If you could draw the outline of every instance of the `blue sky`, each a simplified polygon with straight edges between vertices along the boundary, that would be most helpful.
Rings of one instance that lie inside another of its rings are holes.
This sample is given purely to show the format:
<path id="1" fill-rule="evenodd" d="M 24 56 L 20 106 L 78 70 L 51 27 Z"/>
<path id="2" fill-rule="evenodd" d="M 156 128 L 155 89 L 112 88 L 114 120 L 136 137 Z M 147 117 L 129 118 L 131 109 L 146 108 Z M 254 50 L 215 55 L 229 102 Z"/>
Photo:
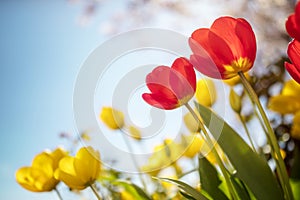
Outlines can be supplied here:
<path id="1" fill-rule="evenodd" d="M 73 6 L 64 1 L 44 1 L 0 1 L 0 45 L 1 60 L 0 71 L 1 104 L 0 143 L 0 155 L 1 159 L 0 166 L 0 199 L 9 199 L 13 200 L 20 199 L 55 199 L 55 194 L 38 194 L 29 192 L 20 187 L 14 180 L 15 171 L 21 166 L 30 165 L 32 157 L 46 148 L 52 149 L 63 142 L 57 135 L 62 131 L 74 133 L 74 128 L 72 108 L 72 96 L 74 83 L 81 64 L 91 51 L 105 39 L 94 29 L 78 27 L 76 20 L 82 10 L 81 6 Z"/>

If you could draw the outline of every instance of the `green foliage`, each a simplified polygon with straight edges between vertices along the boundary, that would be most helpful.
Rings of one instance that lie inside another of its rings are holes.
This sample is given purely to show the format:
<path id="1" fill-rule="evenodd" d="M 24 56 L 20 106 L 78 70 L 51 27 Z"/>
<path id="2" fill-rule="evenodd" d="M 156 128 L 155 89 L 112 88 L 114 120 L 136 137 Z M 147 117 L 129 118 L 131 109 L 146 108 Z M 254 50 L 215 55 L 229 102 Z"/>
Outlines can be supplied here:
<path id="1" fill-rule="evenodd" d="M 198 170 L 200 177 L 201 189 L 205 190 L 213 199 L 224 200 L 228 199 L 227 197 L 219 187 L 222 182 L 219 178 L 218 173 L 214 166 L 204 157 L 199 157 L 199 166 Z"/>
<path id="2" fill-rule="evenodd" d="M 131 182 L 122 180 L 119 180 L 112 183 L 116 186 L 120 186 L 122 187 L 133 196 L 135 200 L 152 200 L 140 187 Z"/>
<path id="3" fill-rule="evenodd" d="M 208 198 L 208 195 L 204 193 L 206 193 L 206 192 L 201 190 L 201 193 L 192 187 L 185 183 L 181 181 L 168 178 L 158 178 L 158 179 L 169 182 L 176 184 L 181 191 L 187 194 L 185 195 L 188 196 L 189 196 L 196 200 L 208 200 L 212 198 Z"/>
<path id="4" fill-rule="evenodd" d="M 196 106 L 200 114 L 209 130 L 225 153 L 236 170 L 235 176 L 245 183 L 252 192 L 254 196 L 258 199 L 270 200 L 277 199 L 284 199 L 283 194 L 276 180 L 274 175 L 271 170 L 266 161 L 253 151 L 241 137 L 221 118 L 215 114 L 209 109 L 203 106 L 196 103 Z M 212 120 L 213 125 L 209 124 Z"/>

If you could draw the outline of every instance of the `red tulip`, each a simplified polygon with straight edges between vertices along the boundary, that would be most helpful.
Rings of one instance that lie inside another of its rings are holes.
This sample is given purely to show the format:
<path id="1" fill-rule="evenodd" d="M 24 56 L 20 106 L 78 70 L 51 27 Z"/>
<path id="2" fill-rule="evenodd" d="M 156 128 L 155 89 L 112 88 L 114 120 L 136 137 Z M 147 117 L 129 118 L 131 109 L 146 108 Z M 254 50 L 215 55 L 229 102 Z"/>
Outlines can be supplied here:
<path id="1" fill-rule="evenodd" d="M 189 40 L 189 44 L 193 52 L 191 56 L 191 62 L 198 71 L 212 78 L 221 79 L 228 79 L 236 76 L 238 72 L 245 72 L 252 68 L 256 55 L 256 41 L 254 33 L 249 23 L 245 20 L 241 18 L 221 17 L 214 21 L 210 29 L 206 28 L 201 28 L 193 32 Z"/>
<path id="2" fill-rule="evenodd" d="M 289 45 L 288 48 L 287 52 L 290 59 L 292 63 L 285 62 L 285 67 L 286 69 L 295 81 L 297 81 L 300 85 L 300 41 L 294 39 Z"/>
<path id="3" fill-rule="evenodd" d="M 296 39 L 300 41 L 300 2 L 298 2 L 295 8 L 295 13 L 291 14 L 288 18 L 286 22 L 286 29 L 288 33 L 291 37 Z"/>
<path id="4" fill-rule="evenodd" d="M 173 64 L 171 68 L 166 66 L 159 66 L 154 69 L 151 73 L 147 75 L 146 79 L 146 83 L 151 93 L 144 93 L 142 96 L 145 101 L 149 104 L 155 107 L 162 109 L 169 110 L 174 109 L 183 105 L 187 103 L 193 96 L 195 92 L 196 88 L 196 77 L 195 72 L 193 67 L 187 59 L 182 57 L 176 59 Z"/>

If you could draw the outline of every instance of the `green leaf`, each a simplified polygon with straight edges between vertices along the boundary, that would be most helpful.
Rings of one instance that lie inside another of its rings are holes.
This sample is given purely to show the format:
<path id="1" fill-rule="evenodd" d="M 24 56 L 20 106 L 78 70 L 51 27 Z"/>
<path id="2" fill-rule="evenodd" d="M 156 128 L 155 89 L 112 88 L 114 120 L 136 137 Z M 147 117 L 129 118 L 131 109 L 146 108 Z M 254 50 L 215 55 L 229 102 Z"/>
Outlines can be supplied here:
<path id="1" fill-rule="evenodd" d="M 222 190 L 220 190 L 219 186 L 222 182 L 219 178 L 218 173 L 213 165 L 204 157 L 199 157 L 199 166 L 198 170 L 200 178 L 201 188 L 205 190 L 213 199 L 223 200 L 227 200 L 228 199 L 226 195 L 224 194 Z"/>
<path id="2" fill-rule="evenodd" d="M 300 200 L 300 180 L 292 179 L 290 179 L 290 182 L 292 189 L 294 197 L 295 200 Z"/>
<path id="3" fill-rule="evenodd" d="M 192 200 L 196 200 L 196 199 L 189 195 L 181 191 L 180 190 L 180 194 L 187 199 Z"/>
<path id="4" fill-rule="evenodd" d="M 207 196 L 206 198 L 207 194 L 203 194 L 198 191 L 192 187 L 185 183 L 181 181 L 168 178 L 158 178 L 158 179 L 173 183 L 177 185 L 180 190 L 187 194 L 187 195 L 192 197 L 197 200 L 209 200 L 209 199 Z"/>
<path id="5" fill-rule="evenodd" d="M 233 177 L 232 175 L 230 178 L 236 191 L 237 191 L 237 193 L 240 198 L 240 199 L 245 200 L 251 200 L 251 198 L 248 192 L 246 187 L 244 187 L 240 181 L 241 180 L 237 180 L 239 179 Z"/>
<path id="6" fill-rule="evenodd" d="M 280 200 L 284 198 L 282 191 L 271 170 L 266 161 L 253 151 L 243 139 L 221 118 L 212 112 L 210 109 L 196 103 L 195 104 L 198 109 L 200 114 L 203 119 L 206 126 L 217 141 L 220 146 L 228 157 L 230 161 L 233 165 L 236 170 L 236 177 L 245 183 L 252 192 L 257 199 L 271 200 L 276 199 Z"/>
<path id="7" fill-rule="evenodd" d="M 134 198 L 134 199 L 139 200 L 152 200 L 140 187 L 131 182 L 122 180 L 117 180 L 119 181 L 115 181 L 111 184 L 118 186 L 121 186 L 125 188 L 125 190 L 129 192 Z"/>

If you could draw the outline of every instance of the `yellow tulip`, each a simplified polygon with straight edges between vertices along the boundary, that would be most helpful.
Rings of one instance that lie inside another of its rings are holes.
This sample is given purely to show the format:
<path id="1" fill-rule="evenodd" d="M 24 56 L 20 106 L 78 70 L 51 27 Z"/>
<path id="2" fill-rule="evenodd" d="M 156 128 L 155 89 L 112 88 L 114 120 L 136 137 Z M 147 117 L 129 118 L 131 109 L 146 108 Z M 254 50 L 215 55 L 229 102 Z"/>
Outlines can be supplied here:
<path id="1" fill-rule="evenodd" d="M 213 164 L 217 164 L 217 161 L 214 154 L 213 154 L 211 149 L 207 144 L 203 137 L 196 133 L 195 134 L 185 135 L 182 137 L 182 141 L 181 144 L 183 148 L 185 151 L 183 155 L 186 157 L 191 158 L 192 158 L 198 154 L 199 153 L 200 153 L 208 159 L 208 161 L 212 163 Z M 219 153 L 221 159 L 227 162 L 227 159 L 223 152 L 222 153 L 221 149 L 218 144 L 214 144 L 216 145 L 214 146 Z"/>
<path id="2" fill-rule="evenodd" d="M 124 125 L 124 115 L 121 111 L 114 109 L 110 107 L 103 107 L 101 112 L 100 114 L 100 118 L 106 126 L 110 128 L 115 130 L 117 129 L 121 129 Z"/>
<path id="3" fill-rule="evenodd" d="M 170 139 L 166 139 L 163 144 L 155 146 L 153 154 L 150 157 L 147 164 L 142 167 L 141 170 L 153 176 L 155 176 L 164 168 L 169 166 L 175 162 L 183 154 L 183 150 L 182 146 Z"/>
<path id="4" fill-rule="evenodd" d="M 198 132 L 200 131 L 200 127 L 198 123 L 190 112 L 189 112 L 185 114 L 183 119 L 186 126 L 190 132 Z M 200 116 L 197 110 L 195 110 L 195 113 Z"/>
<path id="5" fill-rule="evenodd" d="M 215 103 L 217 94 L 216 93 L 215 85 L 214 84 L 212 80 L 208 79 L 200 79 L 197 83 L 197 88 L 195 94 L 196 99 L 198 102 L 199 103 L 206 106 L 211 106 Z"/>
<path id="6" fill-rule="evenodd" d="M 68 186 L 72 189 L 82 190 L 94 183 L 94 181 L 98 178 L 100 171 L 100 155 L 98 151 L 96 151 L 91 147 L 82 147 L 77 153 L 75 157 L 67 156 L 62 159 L 59 163 L 59 166 L 54 175 L 57 179 L 62 181 Z"/>
<path id="7" fill-rule="evenodd" d="M 300 111 L 298 112 L 294 115 L 293 123 L 291 131 L 291 137 L 292 137 L 296 139 L 300 140 Z"/>
<path id="8" fill-rule="evenodd" d="M 141 134 L 140 130 L 133 126 L 129 126 L 129 132 L 131 137 L 137 140 L 141 140 Z"/>
<path id="9" fill-rule="evenodd" d="M 23 167 L 19 169 L 16 173 L 16 179 L 19 184 L 24 188 L 30 191 L 35 192 L 44 192 L 54 190 L 59 181 L 54 178 L 54 172 L 58 166 L 59 161 L 66 155 L 66 152 L 60 148 L 58 148 L 52 152 L 43 152 L 39 154 L 33 159 L 32 166 L 28 167 Z"/>
<path id="10" fill-rule="evenodd" d="M 203 139 L 201 139 L 196 133 L 195 135 L 183 136 L 182 140 L 183 140 L 184 145 L 186 148 L 186 149 L 183 155 L 187 157 L 192 158 L 199 153 L 204 143 Z"/>
<path id="11" fill-rule="evenodd" d="M 283 88 L 281 94 L 278 95 L 270 98 L 268 106 L 270 110 L 272 110 L 281 114 L 290 114 L 295 113 L 300 110 L 300 86 L 297 82 L 293 80 L 290 80 L 285 83 Z"/>

